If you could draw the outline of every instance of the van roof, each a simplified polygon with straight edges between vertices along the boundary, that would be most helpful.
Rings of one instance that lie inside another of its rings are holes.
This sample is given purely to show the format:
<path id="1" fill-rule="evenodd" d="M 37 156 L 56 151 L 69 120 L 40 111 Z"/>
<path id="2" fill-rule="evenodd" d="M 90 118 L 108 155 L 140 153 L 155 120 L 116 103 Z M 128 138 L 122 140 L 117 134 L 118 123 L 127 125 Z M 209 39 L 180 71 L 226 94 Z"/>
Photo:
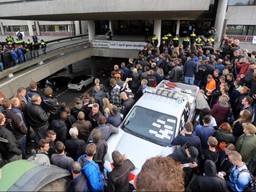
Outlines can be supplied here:
<path id="1" fill-rule="evenodd" d="M 198 93 L 199 89 L 197 86 L 184 84 L 182 83 L 173 83 L 167 80 L 164 80 L 160 82 L 156 88 L 150 88 L 146 90 L 146 91 L 140 99 L 135 105 L 142 106 L 140 107 L 148 108 L 152 110 L 157 111 L 177 117 L 181 116 L 185 107 L 188 102 L 191 104 L 191 103 L 195 102 L 196 96 Z M 170 85 L 172 86 L 168 86 L 168 84 Z"/>
<path id="2" fill-rule="evenodd" d="M 163 113 L 171 115 L 175 117 L 177 117 L 181 116 L 185 107 L 187 102 L 183 101 L 184 102 L 180 102 L 174 99 L 159 95 L 158 95 L 154 93 L 147 92 L 143 94 L 143 95 L 138 101 L 135 105 L 135 106 L 139 106 Z"/>

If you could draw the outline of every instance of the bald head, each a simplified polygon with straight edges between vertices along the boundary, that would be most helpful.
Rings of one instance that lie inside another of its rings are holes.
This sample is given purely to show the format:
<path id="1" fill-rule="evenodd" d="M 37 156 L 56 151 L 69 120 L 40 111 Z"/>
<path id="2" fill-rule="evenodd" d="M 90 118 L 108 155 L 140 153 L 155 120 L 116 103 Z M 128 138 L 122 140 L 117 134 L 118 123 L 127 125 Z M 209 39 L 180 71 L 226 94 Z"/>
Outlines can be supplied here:
<path id="1" fill-rule="evenodd" d="M 79 119 L 77 120 L 84 120 L 85 119 L 85 115 L 84 112 L 80 111 L 78 114 L 77 118 Z"/>

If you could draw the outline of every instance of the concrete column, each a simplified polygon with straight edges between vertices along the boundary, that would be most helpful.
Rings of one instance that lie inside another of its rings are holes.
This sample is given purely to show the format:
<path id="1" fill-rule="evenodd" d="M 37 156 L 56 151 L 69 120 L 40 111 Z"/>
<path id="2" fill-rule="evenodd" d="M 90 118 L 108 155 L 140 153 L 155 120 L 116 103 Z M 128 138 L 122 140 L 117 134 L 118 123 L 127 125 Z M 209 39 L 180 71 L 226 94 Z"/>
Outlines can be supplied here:
<path id="1" fill-rule="evenodd" d="M 36 31 L 37 35 L 40 36 L 42 34 L 40 32 L 39 21 L 35 21 Z"/>
<path id="2" fill-rule="evenodd" d="M 88 26 L 87 21 L 81 21 L 81 34 L 85 34 L 88 33 Z"/>
<path id="3" fill-rule="evenodd" d="M 224 24 L 226 13 L 227 8 L 228 0 L 219 0 L 218 2 L 218 6 L 216 15 L 215 26 L 217 35 L 216 40 L 217 42 L 215 44 L 216 47 L 219 47 L 223 33 Z"/>
<path id="4" fill-rule="evenodd" d="M 114 35 L 113 26 L 113 24 L 111 20 L 109 20 L 109 28 L 112 32 L 112 37 Z"/>
<path id="5" fill-rule="evenodd" d="M 160 46 L 161 38 L 161 24 L 162 24 L 161 20 L 154 20 L 154 36 L 155 34 L 158 39 L 158 46 L 157 44 L 158 48 Z"/>
<path id="6" fill-rule="evenodd" d="M 74 22 L 75 26 L 75 35 L 80 35 L 80 22 L 78 21 L 76 21 Z"/>
<path id="7" fill-rule="evenodd" d="M 34 35 L 33 28 L 33 22 L 31 21 L 27 21 L 28 28 L 29 34 L 29 36 L 33 36 Z"/>
<path id="8" fill-rule="evenodd" d="M 89 41 L 90 41 L 94 40 L 95 36 L 95 22 L 93 20 L 89 20 L 88 23 L 88 31 Z"/>
<path id="9" fill-rule="evenodd" d="M 68 24 L 68 30 L 67 28 L 68 32 L 72 32 L 71 25 L 72 24 Z"/>
<path id="10" fill-rule="evenodd" d="M 180 20 L 177 20 L 176 27 L 176 35 L 179 35 L 180 31 Z"/>
<path id="11" fill-rule="evenodd" d="M 0 26 L 1 34 L 4 35 L 5 35 L 4 27 L 2 22 L 1 21 Z"/>

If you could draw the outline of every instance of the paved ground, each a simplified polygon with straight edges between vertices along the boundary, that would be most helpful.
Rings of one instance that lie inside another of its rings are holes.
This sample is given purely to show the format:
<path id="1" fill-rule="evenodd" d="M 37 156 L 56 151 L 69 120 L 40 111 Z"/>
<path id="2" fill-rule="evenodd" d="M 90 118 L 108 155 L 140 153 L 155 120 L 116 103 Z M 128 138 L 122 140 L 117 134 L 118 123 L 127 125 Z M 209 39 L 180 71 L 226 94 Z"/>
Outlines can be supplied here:
<path id="1" fill-rule="evenodd" d="M 94 58 L 89 59 L 73 64 L 73 71 L 72 75 L 74 76 L 83 74 L 86 75 L 90 75 L 94 72 L 94 77 L 100 78 L 103 84 L 106 86 L 108 85 L 108 79 L 114 64 L 120 64 L 120 62 L 125 61 L 127 60 L 123 59 L 103 58 L 96 57 L 92 57 Z M 76 97 L 82 98 L 83 93 L 86 92 L 92 93 L 91 92 L 92 85 L 90 86 L 89 86 L 82 92 L 75 91 L 66 89 L 60 92 L 56 93 L 55 94 L 55 95 L 59 101 L 59 102 L 64 103 L 71 107 L 73 106 L 73 102 Z M 63 70 L 53 75 L 70 75 L 70 73 L 68 73 L 68 70 Z M 103 74 L 103 73 L 107 75 L 106 79 Z M 90 68 L 93 67 L 94 69 Z"/>

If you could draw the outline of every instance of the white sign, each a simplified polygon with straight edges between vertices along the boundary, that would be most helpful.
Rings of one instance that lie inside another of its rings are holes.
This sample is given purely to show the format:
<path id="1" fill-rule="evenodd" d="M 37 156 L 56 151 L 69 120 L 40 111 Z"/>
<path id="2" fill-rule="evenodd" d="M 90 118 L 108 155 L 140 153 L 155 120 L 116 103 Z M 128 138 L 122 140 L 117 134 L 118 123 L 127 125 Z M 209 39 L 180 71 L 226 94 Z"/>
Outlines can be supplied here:
<path id="1" fill-rule="evenodd" d="M 122 41 L 115 41 L 99 40 L 96 40 L 92 41 L 92 46 L 95 47 L 109 48 L 116 49 L 131 49 L 142 50 L 146 44 L 145 42 L 138 42 Z"/>
<path id="2" fill-rule="evenodd" d="M 252 44 L 256 44 L 256 36 L 253 36 Z"/>
<path id="3" fill-rule="evenodd" d="M 20 32 L 23 36 L 24 38 L 25 36 L 25 32 Z M 14 33 L 16 34 L 16 37 L 19 32 Z"/>

